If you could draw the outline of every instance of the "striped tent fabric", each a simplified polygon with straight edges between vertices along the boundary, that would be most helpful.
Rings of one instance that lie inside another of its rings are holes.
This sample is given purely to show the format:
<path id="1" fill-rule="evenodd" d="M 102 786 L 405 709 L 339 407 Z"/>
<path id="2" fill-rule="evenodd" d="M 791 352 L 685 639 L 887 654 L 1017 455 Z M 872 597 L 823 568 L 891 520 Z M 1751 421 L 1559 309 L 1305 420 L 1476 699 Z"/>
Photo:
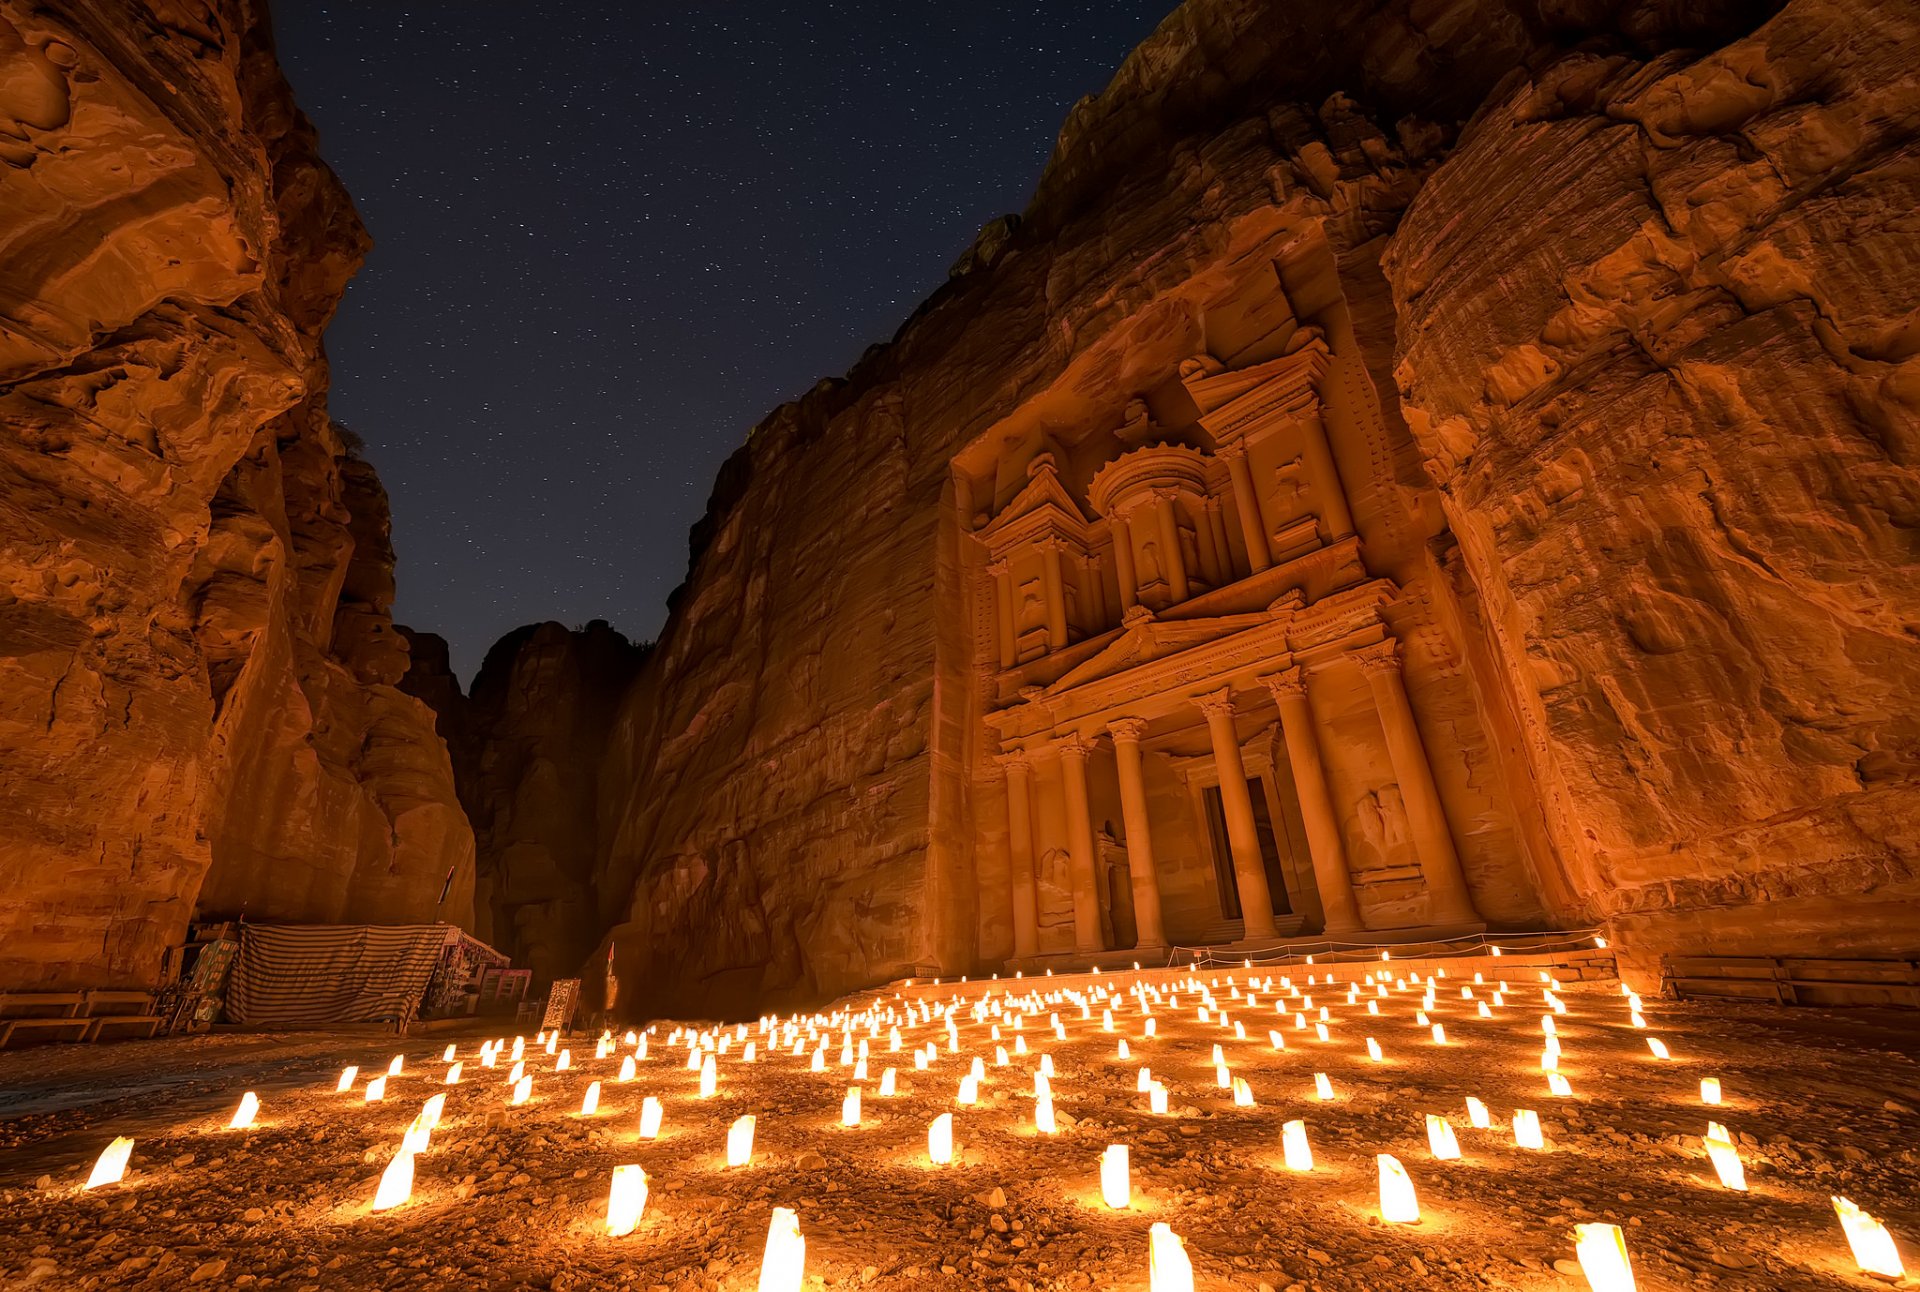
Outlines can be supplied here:
<path id="1" fill-rule="evenodd" d="M 417 1010 L 448 937 L 449 926 L 289 925 L 246 924 L 226 997 L 227 1020 L 255 1026 L 293 1026 L 384 1021 L 412 1015 Z"/>

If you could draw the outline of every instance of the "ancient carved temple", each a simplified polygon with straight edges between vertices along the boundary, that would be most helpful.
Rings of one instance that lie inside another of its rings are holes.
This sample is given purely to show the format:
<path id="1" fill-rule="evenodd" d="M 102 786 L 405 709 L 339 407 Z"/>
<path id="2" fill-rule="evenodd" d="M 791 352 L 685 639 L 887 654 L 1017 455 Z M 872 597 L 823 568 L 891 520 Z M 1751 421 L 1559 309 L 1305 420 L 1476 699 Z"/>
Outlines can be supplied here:
<path id="1" fill-rule="evenodd" d="M 1249 339 L 1230 352 L 1193 354 L 1131 397 L 1118 415 L 1078 425 L 1019 415 L 972 446 L 954 464 L 970 501 L 975 669 L 982 690 L 974 804 L 982 957 L 1023 965 L 1117 950 L 1212 944 L 1265 945 L 1300 934 L 1355 941 L 1438 936 L 1538 921 L 1541 911 L 1509 802 L 1485 773 L 1492 767 L 1460 649 L 1435 602 L 1442 576 L 1430 556 L 1438 528 L 1413 491 L 1394 486 L 1394 448 L 1359 356 L 1348 353 L 1341 309 L 1317 324 L 1299 318 L 1271 276 Z"/>

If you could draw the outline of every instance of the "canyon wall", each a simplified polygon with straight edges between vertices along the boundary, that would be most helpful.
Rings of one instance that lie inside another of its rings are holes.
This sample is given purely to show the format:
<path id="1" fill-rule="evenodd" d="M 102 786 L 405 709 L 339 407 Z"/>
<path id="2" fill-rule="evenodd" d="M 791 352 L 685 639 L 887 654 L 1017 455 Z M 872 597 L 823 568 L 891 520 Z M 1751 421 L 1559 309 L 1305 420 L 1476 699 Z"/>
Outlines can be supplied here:
<path id="1" fill-rule="evenodd" d="M 1594 845 L 1568 784 L 1580 775 L 1540 712 L 1554 675 L 1526 659 L 1501 565 L 1514 538 L 1465 513 L 1435 442 L 1460 439 L 1448 418 L 1488 418 L 1480 393 L 1496 356 L 1470 348 L 1562 306 L 1571 263 L 1591 241 L 1548 255 L 1558 235 L 1528 203 L 1600 201 L 1620 177 L 1555 162 L 1556 185 L 1538 184 L 1545 158 L 1518 164 L 1485 140 L 1520 89 L 1601 67 L 1626 80 L 1682 74 L 1697 58 L 1667 51 L 1742 41 L 1776 6 L 1637 3 L 1282 6 L 1257 0 L 1196 0 L 1179 8 L 1125 64 L 1106 91 L 1074 108 L 1032 203 L 1020 219 L 995 222 L 893 342 L 762 422 L 722 471 L 661 641 L 617 715 L 601 775 L 605 847 L 595 879 L 627 1008 L 747 1010 L 764 1003 L 815 999 L 890 977 L 968 972 L 996 964 L 1005 918 L 982 903 L 1005 836 L 981 727 L 990 687 L 978 668 L 968 545 L 977 507 L 955 463 L 987 434 L 1022 422 L 1043 436 L 1124 412 L 1196 355 L 1249 359 L 1303 327 L 1326 334 L 1345 397 L 1377 422 L 1367 436 L 1335 434 L 1340 473 L 1378 518 L 1365 555 L 1390 569 L 1410 598 L 1408 683 L 1457 825 L 1469 874 L 1507 923 L 1577 922 L 1624 912 L 1593 867 Z M 1446 292 L 1411 293 L 1408 264 L 1446 251 L 1476 273 L 1453 331 Z M 1784 860 L 1806 836 L 1800 819 L 1749 823 L 1747 850 Z M 1697 186 L 1749 167 L 1748 151 L 1731 144 L 1676 161 Z M 1566 148 L 1607 123 L 1592 100 L 1568 116 Z M 1637 837 L 1653 838 L 1659 812 L 1694 813 L 1684 794 L 1642 813 Z M 1501 258 L 1538 249 L 1527 284 L 1500 278 Z M 1808 633 L 1833 632 L 1834 606 L 1799 605 Z M 1617 653 L 1605 662 L 1632 688 L 1646 656 Z M 1462 191 L 1432 199 L 1407 231 L 1401 218 L 1441 181 Z M 1844 44 L 1834 58 L 1864 79 L 1864 50 Z M 1532 176 L 1532 192 L 1510 197 L 1497 186 Z M 1643 800 L 1666 793 L 1659 781 L 1638 781 Z M 1584 541 L 1576 523 L 1557 542 Z"/>
<path id="2" fill-rule="evenodd" d="M 473 845 L 428 708 L 397 690 L 407 655 L 389 620 L 394 574 L 385 495 L 348 435 L 327 418 L 321 332 L 369 243 L 274 63 L 263 3 L 137 4 L 82 0 L 56 6 L 0 0 L 0 556 L 0 987 L 150 985 L 194 910 L 296 920 L 471 921 Z"/>
<path id="3" fill-rule="evenodd" d="M 1912 5 L 1796 0 L 1757 33 L 1704 56 L 1572 57 L 1502 87 L 1420 191 L 1386 257 L 1400 321 L 1397 384 L 1480 605 L 1482 629 L 1557 844 L 1594 911 L 1635 958 L 1678 949 L 1735 954 L 1920 952 L 1920 485 L 1920 13 Z"/>
<path id="4" fill-rule="evenodd" d="M 466 696 L 451 673 L 445 641 L 404 628 L 413 660 L 402 687 L 435 709 L 437 729 L 451 750 L 460 794 L 477 842 L 474 933 L 534 972 L 537 985 L 576 974 L 604 925 L 593 891 L 594 870 L 602 852 L 599 771 L 613 717 L 646 656 L 647 647 L 635 645 L 601 620 L 575 631 L 553 622 L 526 626 L 501 639 L 488 653 Z"/>

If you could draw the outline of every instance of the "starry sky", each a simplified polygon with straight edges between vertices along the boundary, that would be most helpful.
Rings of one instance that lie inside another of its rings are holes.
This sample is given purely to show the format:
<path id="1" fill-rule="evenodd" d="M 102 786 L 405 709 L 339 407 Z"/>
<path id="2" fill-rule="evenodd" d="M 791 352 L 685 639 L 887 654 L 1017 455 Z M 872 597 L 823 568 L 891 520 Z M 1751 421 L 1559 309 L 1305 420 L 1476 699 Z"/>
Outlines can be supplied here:
<path id="1" fill-rule="evenodd" d="M 604 618 L 636 640 L 656 635 L 718 466 L 770 408 L 849 368 L 868 344 L 889 338 L 990 218 L 1023 207 L 1072 102 L 1099 89 L 1174 0 L 696 0 L 692 5 L 626 0 L 274 0 L 281 63 L 377 243 L 329 332 L 334 416 L 360 435 L 391 496 L 399 571 L 398 621 L 448 637 L 456 669 L 468 683 L 490 643 L 522 622 Z"/>

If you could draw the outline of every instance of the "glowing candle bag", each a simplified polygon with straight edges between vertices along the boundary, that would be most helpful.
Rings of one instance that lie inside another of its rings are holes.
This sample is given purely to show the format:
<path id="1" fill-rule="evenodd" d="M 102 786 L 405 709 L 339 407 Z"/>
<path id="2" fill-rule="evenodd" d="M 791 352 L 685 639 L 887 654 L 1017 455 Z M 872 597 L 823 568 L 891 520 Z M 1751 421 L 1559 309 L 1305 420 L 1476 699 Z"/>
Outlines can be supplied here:
<path id="1" fill-rule="evenodd" d="M 1832 1201 L 1858 1268 L 1866 1273 L 1892 1279 L 1902 1278 L 1904 1272 L 1903 1263 L 1891 1236 L 1882 1223 L 1844 1197 L 1832 1196 Z"/>
<path id="2" fill-rule="evenodd" d="M 657 1138 L 661 1126 L 663 1114 L 662 1106 L 655 1096 L 646 1096 L 643 1102 L 638 1132 L 640 1138 L 650 1140 Z"/>
<path id="3" fill-rule="evenodd" d="M 929 1128 L 928 1137 L 928 1153 L 930 1162 L 935 1165 L 947 1165 L 951 1163 L 953 1154 L 953 1126 L 952 1113 L 943 1113 L 934 1119 Z"/>
<path id="4" fill-rule="evenodd" d="M 1380 1213 L 1383 1220 L 1392 1223 L 1418 1223 L 1420 1216 L 1416 1195 L 1410 1178 L 1397 1158 L 1390 1154 L 1379 1154 L 1376 1158 L 1378 1168 Z"/>
<path id="5" fill-rule="evenodd" d="M 749 1114 L 738 1117 L 731 1125 L 728 1133 L 726 1159 L 728 1167 L 742 1167 L 751 1163 L 756 1123 L 756 1116 Z"/>
<path id="6" fill-rule="evenodd" d="M 1291 1170 L 1301 1172 L 1312 1171 L 1313 1159 L 1304 1120 L 1292 1120 L 1284 1123 L 1282 1139 L 1285 1164 Z"/>
<path id="7" fill-rule="evenodd" d="M 1576 1224 L 1576 1258 L 1592 1292 L 1635 1292 L 1635 1282 L 1621 1229 L 1611 1223 Z"/>
<path id="8" fill-rule="evenodd" d="M 1130 1170 L 1129 1151 L 1126 1145 L 1111 1145 L 1104 1150 L 1101 1162 L 1101 1183 L 1103 1200 L 1108 1207 L 1118 1210 L 1130 1207 Z"/>
<path id="9" fill-rule="evenodd" d="M 608 1234 L 613 1237 L 626 1236 L 634 1230 L 642 1216 L 647 1198 L 647 1179 L 643 1168 L 636 1164 L 616 1165 L 613 1170 L 606 1225 Z"/>
<path id="10" fill-rule="evenodd" d="M 1194 1285 L 1192 1268 L 1183 1242 L 1166 1223 L 1154 1223 L 1150 1231 L 1149 1274 L 1149 1292 L 1193 1292 Z"/>
<path id="11" fill-rule="evenodd" d="M 397 1153 L 383 1173 L 371 1209 L 377 1212 L 398 1207 L 410 1199 L 414 1173 L 414 1153 L 405 1149 Z"/>
<path id="12" fill-rule="evenodd" d="M 229 1129 L 243 1129 L 251 1127 L 254 1123 L 259 1106 L 259 1099 L 253 1091 L 244 1092 L 242 1099 L 229 1124 Z"/>
<path id="13" fill-rule="evenodd" d="M 84 1187 L 90 1189 L 121 1181 L 124 1176 L 135 1140 L 125 1137 L 116 1137 L 100 1155 Z"/>
<path id="14" fill-rule="evenodd" d="M 759 1292 L 800 1292 L 805 1273 L 805 1241 L 799 1230 L 795 1211 L 784 1207 L 775 1207 L 770 1224 L 757 1287 Z"/>

